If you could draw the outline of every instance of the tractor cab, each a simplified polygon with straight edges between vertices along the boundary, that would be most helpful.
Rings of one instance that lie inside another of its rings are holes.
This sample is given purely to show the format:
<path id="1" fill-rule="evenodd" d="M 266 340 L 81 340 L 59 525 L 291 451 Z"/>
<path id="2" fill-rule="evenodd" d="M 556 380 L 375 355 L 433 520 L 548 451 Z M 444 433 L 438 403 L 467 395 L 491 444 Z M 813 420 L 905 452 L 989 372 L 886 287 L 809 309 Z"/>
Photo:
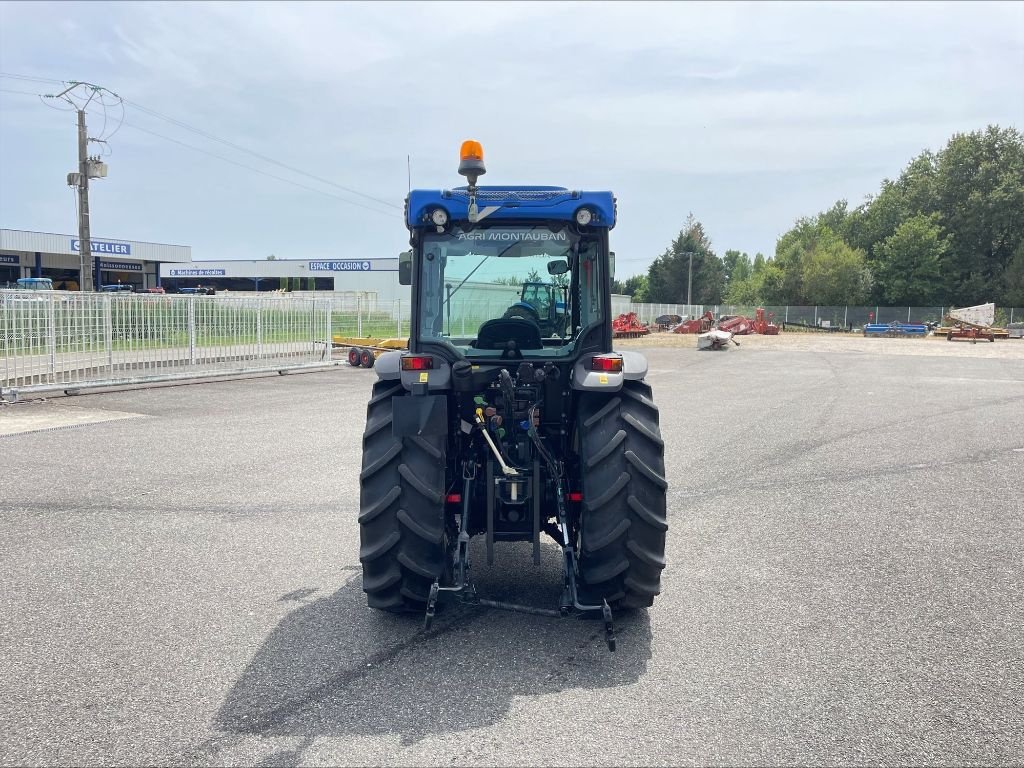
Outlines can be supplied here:
<path id="1" fill-rule="evenodd" d="M 476 186 L 476 178 L 483 173 L 482 159 L 464 156 L 461 171 L 471 184 L 449 190 L 412 190 L 406 202 L 406 219 L 412 248 L 400 258 L 400 282 L 412 286 L 412 352 L 430 353 L 449 364 L 460 362 L 486 363 L 512 359 L 537 359 L 559 364 L 572 362 L 585 355 L 611 352 L 609 231 L 615 226 L 616 206 L 611 192 L 583 192 L 548 186 Z"/>
<path id="2" fill-rule="evenodd" d="M 520 300 L 506 311 L 505 317 L 520 317 L 537 324 L 544 337 L 564 336 L 567 325 L 566 311 L 568 286 L 563 283 L 524 282 L 520 296 Z"/>

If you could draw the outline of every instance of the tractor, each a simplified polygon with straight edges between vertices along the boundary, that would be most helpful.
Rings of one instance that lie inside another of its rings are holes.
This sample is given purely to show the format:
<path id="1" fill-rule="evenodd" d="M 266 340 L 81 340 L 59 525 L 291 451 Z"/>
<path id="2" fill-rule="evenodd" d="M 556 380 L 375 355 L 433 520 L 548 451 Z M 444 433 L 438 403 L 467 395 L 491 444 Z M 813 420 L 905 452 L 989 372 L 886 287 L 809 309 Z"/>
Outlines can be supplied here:
<path id="1" fill-rule="evenodd" d="M 539 326 L 543 337 L 564 336 L 567 327 L 566 296 L 567 286 L 563 284 L 536 282 L 524 282 L 519 301 L 512 305 L 503 316 L 507 318 L 521 318 L 530 320 Z"/>
<path id="2" fill-rule="evenodd" d="M 633 351 L 613 352 L 610 287 L 614 266 L 608 236 L 616 221 L 616 201 L 610 191 L 584 192 L 549 186 L 477 186 L 485 169 L 481 144 L 469 140 L 461 146 L 459 172 L 469 184 L 447 190 L 410 190 L 404 207 L 411 248 L 399 257 L 399 283 L 411 286 L 411 328 L 408 349 L 380 354 L 367 412 L 360 479 L 360 559 L 368 606 L 390 612 L 421 614 L 428 628 L 440 604 L 455 601 L 551 616 L 577 614 L 603 618 L 608 647 L 615 650 L 613 610 L 646 609 L 660 592 L 667 531 L 664 447 L 644 356 Z M 488 566 L 494 563 L 496 543 L 521 542 L 532 547 L 532 563 L 541 565 L 541 535 L 551 537 L 561 552 L 562 588 L 557 607 L 524 606 L 490 600 L 477 593 L 471 574 L 469 540 L 483 535 Z M 530 315 L 510 316 L 497 287 L 527 284 L 546 272 L 565 300 L 563 332 Z"/>

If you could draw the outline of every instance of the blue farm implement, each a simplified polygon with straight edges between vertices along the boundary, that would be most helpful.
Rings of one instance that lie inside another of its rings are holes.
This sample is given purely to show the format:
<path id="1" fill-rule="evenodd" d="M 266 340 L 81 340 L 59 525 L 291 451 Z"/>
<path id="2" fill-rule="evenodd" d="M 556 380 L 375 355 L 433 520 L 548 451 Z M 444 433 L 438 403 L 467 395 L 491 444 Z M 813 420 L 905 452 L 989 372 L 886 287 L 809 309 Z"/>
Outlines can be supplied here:
<path id="1" fill-rule="evenodd" d="M 863 336 L 886 337 L 924 337 L 928 335 L 929 331 L 929 327 L 924 324 L 916 324 L 895 322 L 887 324 L 866 324 L 863 329 Z"/>

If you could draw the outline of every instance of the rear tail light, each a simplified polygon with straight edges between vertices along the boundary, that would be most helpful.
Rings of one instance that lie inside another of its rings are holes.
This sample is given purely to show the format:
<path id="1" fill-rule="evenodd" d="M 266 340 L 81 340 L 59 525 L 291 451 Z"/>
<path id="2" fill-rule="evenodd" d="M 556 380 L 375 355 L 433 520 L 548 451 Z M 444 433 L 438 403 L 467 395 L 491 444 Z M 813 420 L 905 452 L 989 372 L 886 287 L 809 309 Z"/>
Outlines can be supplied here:
<path id="1" fill-rule="evenodd" d="M 615 355 L 597 355 L 592 358 L 590 365 L 591 370 L 603 372 L 621 372 L 623 369 L 623 360 L 621 356 Z"/>
<path id="2" fill-rule="evenodd" d="M 583 496 L 582 492 L 568 492 L 568 500 L 571 502 L 575 502 L 577 503 L 582 502 Z"/>
<path id="3" fill-rule="evenodd" d="M 433 369 L 434 365 L 433 358 L 428 355 L 406 355 L 401 358 L 401 369 L 405 371 L 420 371 Z"/>

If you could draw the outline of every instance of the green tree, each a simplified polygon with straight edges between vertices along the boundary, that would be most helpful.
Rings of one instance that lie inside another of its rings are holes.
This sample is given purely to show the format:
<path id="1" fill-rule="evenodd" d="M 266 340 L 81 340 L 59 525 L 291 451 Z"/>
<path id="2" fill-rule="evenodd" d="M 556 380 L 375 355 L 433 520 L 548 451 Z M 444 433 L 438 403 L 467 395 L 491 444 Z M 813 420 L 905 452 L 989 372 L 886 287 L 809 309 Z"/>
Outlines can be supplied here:
<path id="1" fill-rule="evenodd" d="M 859 304 L 867 298 L 871 285 L 871 278 L 863 252 L 852 248 L 827 227 L 822 227 L 821 234 L 810 251 L 805 254 L 803 261 L 803 288 L 809 304 L 832 306 L 836 305 Z"/>
<path id="2" fill-rule="evenodd" d="M 1024 240 L 1022 240 L 1016 250 L 1004 275 L 1004 290 L 1002 300 L 1006 306 L 1019 307 L 1024 307 Z"/>
<path id="3" fill-rule="evenodd" d="M 752 269 L 751 274 L 743 279 L 730 281 L 725 298 L 726 303 L 747 306 L 784 304 L 784 271 L 772 260 L 766 260 L 761 253 L 755 259 L 756 269 Z"/>
<path id="4" fill-rule="evenodd" d="M 898 226 L 894 233 L 883 241 L 876 249 L 875 276 L 880 286 L 881 297 L 887 304 L 919 306 L 935 304 L 943 298 L 943 261 L 949 245 L 938 223 L 939 216 L 935 214 L 927 215 L 918 213 Z"/>
<path id="5" fill-rule="evenodd" d="M 645 302 L 647 293 L 647 277 L 643 275 L 638 275 L 627 278 L 624 282 L 614 281 L 612 292 L 622 295 L 628 295 L 632 297 L 634 302 Z"/>
<path id="6" fill-rule="evenodd" d="M 690 261 L 690 253 L 692 253 L 692 298 L 695 304 L 717 304 L 721 302 L 725 287 L 725 274 L 722 262 L 712 250 L 710 241 L 701 223 L 690 213 L 683 228 L 668 249 L 651 264 L 647 278 L 647 302 L 681 303 L 686 301 Z"/>
<path id="7" fill-rule="evenodd" d="M 742 281 L 746 279 L 750 276 L 752 269 L 752 263 L 750 257 L 745 253 L 735 250 L 728 250 L 722 258 L 723 269 L 727 287 L 734 281 Z"/>
<path id="8" fill-rule="evenodd" d="M 942 226 L 949 236 L 950 247 L 943 265 L 951 283 L 946 298 L 951 303 L 967 304 L 996 299 L 1007 299 L 1006 274 L 1024 237 L 1024 138 L 1018 130 L 989 126 L 987 130 L 955 135 L 939 154 L 936 165 L 936 203 Z"/>
<path id="9" fill-rule="evenodd" d="M 625 292 L 633 298 L 637 302 L 649 302 L 648 285 L 648 279 L 646 275 L 637 275 L 629 277 L 625 284 Z"/>
<path id="10" fill-rule="evenodd" d="M 778 241 L 773 266 L 779 271 L 771 276 L 772 286 L 770 290 L 762 286 L 763 302 L 803 305 L 841 305 L 857 303 L 866 300 L 872 283 L 864 252 L 851 247 L 823 221 L 827 215 L 801 218 Z"/>

